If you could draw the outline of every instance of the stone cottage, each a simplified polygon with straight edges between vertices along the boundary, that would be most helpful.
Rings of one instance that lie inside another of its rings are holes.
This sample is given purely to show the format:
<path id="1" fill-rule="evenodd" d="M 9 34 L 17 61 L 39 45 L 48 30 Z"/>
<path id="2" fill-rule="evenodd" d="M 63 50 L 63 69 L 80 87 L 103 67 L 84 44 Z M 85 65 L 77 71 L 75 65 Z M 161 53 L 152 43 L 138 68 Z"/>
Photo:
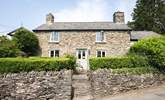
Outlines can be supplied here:
<path id="1" fill-rule="evenodd" d="M 114 56 L 123 55 L 127 53 L 129 48 L 131 44 L 131 28 L 128 27 L 125 23 L 124 16 L 124 12 L 115 12 L 113 16 L 113 22 L 56 22 L 53 15 L 51 13 L 47 15 L 46 16 L 46 23 L 40 26 L 33 30 L 36 34 L 38 36 L 39 42 L 41 49 L 41 57 L 61 57 L 65 55 L 66 54 L 71 54 L 76 56 L 78 64 L 84 68 L 84 69 L 88 69 L 87 64 L 88 66 L 88 58 L 91 57 L 99 57 Z"/>

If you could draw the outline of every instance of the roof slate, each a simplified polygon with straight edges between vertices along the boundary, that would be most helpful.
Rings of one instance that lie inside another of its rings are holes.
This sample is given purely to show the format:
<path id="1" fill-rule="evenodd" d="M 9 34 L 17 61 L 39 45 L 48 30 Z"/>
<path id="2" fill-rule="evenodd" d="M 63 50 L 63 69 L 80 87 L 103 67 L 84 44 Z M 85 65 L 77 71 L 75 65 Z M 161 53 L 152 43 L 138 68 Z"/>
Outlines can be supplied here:
<path id="1" fill-rule="evenodd" d="M 135 40 L 136 41 L 147 37 L 154 36 L 161 36 L 159 34 L 152 31 L 131 31 L 131 40 Z"/>
<path id="2" fill-rule="evenodd" d="M 54 30 L 60 30 L 58 31 L 62 30 L 60 31 L 67 30 L 131 30 L 131 28 L 130 28 L 125 24 L 119 24 L 111 22 L 55 22 L 54 24 L 50 25 L 44 24 L 40 26 L 33 30 L 34 31 L 41 31 L 45 30 L 43 31 Z"/>

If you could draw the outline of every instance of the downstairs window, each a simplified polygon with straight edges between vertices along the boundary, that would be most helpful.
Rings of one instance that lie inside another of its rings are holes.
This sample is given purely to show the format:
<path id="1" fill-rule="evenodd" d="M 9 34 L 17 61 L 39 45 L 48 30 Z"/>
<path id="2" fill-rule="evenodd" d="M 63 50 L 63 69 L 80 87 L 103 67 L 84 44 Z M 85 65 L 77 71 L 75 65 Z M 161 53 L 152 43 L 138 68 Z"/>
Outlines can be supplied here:
<path id="1" fill-rule="evenodd" d="M 49 57 L 59 57 L 59 50 L 50 50 L 49 53 Z"/>
<path id="2" fill-rule="evenodd" d="M 106 51 L 104 50 L 97 50 L 97 57 L 105 57 L 106 55 Z"/>

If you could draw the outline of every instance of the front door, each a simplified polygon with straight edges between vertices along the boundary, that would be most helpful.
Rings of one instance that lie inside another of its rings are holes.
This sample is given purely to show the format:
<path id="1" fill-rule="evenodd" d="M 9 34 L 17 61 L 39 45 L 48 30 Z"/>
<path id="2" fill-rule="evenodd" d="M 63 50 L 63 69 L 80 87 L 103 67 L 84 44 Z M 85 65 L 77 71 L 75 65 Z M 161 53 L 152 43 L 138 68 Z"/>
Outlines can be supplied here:
<path id="1" fill-rule="evenodd" d="M 87 49 L 78 49 L 77 52 L 77 60 L 78 68 L 85 70 L 88 70 L 88 59 L 87 61 L 88 57 L 88 54 Z"/>

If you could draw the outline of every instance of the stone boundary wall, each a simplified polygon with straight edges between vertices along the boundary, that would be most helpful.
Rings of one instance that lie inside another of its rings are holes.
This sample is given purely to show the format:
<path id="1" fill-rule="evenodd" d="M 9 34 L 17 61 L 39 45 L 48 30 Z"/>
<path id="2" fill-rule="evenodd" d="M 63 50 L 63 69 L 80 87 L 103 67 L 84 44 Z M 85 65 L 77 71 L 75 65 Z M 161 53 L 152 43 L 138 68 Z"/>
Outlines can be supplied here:
<path id="1" fill-rule="evenodd" d="M 68 70 L 62 70 L 64 71 L 54 72 L 33 72 L 25 73 L 27 72 L 22 73 L 10 74 L 6 74 L 0 75 L 0 100 L 71 100 L 72 84 L 72 71 Z"/>
<path id="2" fill-rule="evenodd" d="M 152 74 L 134 75 L 126 75 L 112 74 L 111 70 L 103 69 L 99 69 L 99 70 L 91 72 L 89 74 L 90 79 L 92 88 L 93 95 L 95 98 L 100 97 L 116 94 L 124 92 L 131 90 L 139 89 L 148 87 L 160 85 L 161 83 L 165 82 L 165 76 L 156 74 Z"/>

